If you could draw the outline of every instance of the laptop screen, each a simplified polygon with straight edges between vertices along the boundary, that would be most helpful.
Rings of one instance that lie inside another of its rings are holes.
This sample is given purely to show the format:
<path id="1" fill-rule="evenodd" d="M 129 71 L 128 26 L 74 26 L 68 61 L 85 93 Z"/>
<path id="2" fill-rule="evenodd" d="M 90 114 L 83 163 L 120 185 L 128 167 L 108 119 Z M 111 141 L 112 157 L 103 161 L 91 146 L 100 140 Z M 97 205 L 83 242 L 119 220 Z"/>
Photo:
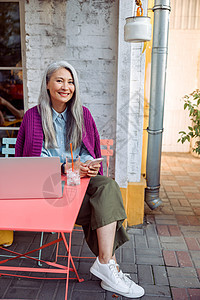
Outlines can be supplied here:
<path id="1" fill-rule="evenodd" d="M 64 183 L 61 184 L 61 176 L 60 161 L 59 157 L 10 157 L 6 158 L 4 157 L 0 157 L 0 199 L 39 198 L 58 198 L 62 197 L 62 191 L 64 187 Z"/>

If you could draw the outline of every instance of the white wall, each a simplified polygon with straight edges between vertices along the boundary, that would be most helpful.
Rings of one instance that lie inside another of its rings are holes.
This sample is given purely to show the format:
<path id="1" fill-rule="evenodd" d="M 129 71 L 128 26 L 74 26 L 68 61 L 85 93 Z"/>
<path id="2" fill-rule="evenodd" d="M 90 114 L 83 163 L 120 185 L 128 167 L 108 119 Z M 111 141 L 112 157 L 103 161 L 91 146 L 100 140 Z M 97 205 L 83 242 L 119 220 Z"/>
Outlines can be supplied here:
<path id="1" fill-rule="evenodd" d="M 79 75 L 81 100 L 83 104 L 89 108 L 96 122 L 101 138 L 114 138 L 114 155 L 111 159 L 111 176 L 116 178 L 120 186 L 126 186 L 127 182 L 140 181 L 141 167 L 142 140 L 144 71 L 144 60 L 145 54 L 141 54 L 143 44 L 131 45 L 124 41 L 123 32 L 126 17 L 130 17 L 135 6 L 132 0 L 122 1 L 115 0 L 111 1 L 104 0 L 100 1 L 96 0 L 91 1 L 65 0 L 33 0 L 25 2 L 25 16 L 26 56 L 28 108 L 36 105 L 43 71 L 46 65 L 55 60 L 65 59 L 75 67 Z M 116 138 L 116 127 L 119 133 Z M 148 1 L 144 1 L 146 7 Z"/>
<path id="2" fill-rule="evenodd" d="M 189 142 L 183 143 L 185 144 L 177 143 L 179 136 L 178 132 L 182 130 L 187 130 L 187 127 L 190 123 L 187 111 L 183 109 L 184 102 L 182 98 L 185 94 L 188 94 L 200 86 L 200 30 L 177 30 L 171 29 L 169 33 L 169 48 L 167 72 L 166 89 L 165 101 L 164 124 L 163 142 L 162 151 L 167 152 L 189 152 Z"/>
<path id="3" fill-rule="evenodd" d="M 132 16 L 136 10 L 133 1 L 129 0 L 128 1 L 120 0 L 119 3 L 119 16 L 118 57 L 118 73 L 117 96 L 117 109 L 116 124 L 117 128 L 116 149 L 116 163 L 115 178 L 121 187 L 126 187 L 128 182 L 139 182 L 141 178 L 141 166 L 142 146 L 143 124 L 144 87 L 145 54 L 142 55 L 143 43 L 133 43 L 131 44 L 124 41 L 124 32 L 125 18 Z M 146 14 L 147 1 L 143 1 L 143 5 Z"/>
<path id="4" fill-rule="evenodd" d="M 27 93 L 28 99 L 26 99 L 29 108 L 37 104 L 37 101 L 40 88 L 41 80 L 45 66 L 52 61 L 65 58 L 66 54 L 66 36 L 65 32 L 66 20 L 66 0 L 60 0 L 58 1 L 54 0 L 44 1 L 34 0 L 29 1 L 25 1 L 25 37 L 26 45 L 25 49 L 26 55 L 25 66 L 26 64 L 27 88 Z"/>

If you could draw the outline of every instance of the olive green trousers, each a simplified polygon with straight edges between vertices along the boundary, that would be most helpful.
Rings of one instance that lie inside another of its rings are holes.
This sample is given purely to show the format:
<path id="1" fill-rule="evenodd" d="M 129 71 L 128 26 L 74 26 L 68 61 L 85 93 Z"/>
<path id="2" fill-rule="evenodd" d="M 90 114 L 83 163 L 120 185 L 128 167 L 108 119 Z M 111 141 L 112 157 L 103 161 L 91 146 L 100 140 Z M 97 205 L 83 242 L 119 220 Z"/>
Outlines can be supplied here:
<path id="1" fill-rule="evenodd" d="M 122 224 L 127 217 L 125 211 L 121 194 L 120 189 L 117 183 L 113 179 L 100 175 L 91 178 L 81 207 L 76 222 L 77 225 L 82 225 L 87 243 L 92 252 L 97 256 L 99 254 L 97 234 L 96 229 L 104 226 L 113 222 L 117 222 L 115 237 L 113 248 L 113 254 L 116 249 L 127 241 L 129 240 L 128 236 Z"/>

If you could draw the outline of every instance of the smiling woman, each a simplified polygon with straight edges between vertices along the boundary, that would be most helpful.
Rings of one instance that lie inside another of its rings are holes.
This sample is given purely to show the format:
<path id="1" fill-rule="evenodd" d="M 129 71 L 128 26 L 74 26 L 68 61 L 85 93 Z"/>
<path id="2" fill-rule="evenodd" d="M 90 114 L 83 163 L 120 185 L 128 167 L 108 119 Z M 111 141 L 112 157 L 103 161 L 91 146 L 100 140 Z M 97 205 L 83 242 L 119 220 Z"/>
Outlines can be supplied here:
<path id="1" fill-rule="evenodd" d="M 49 92 L 51 96 L 52 107 L 59 113 L 62 113 L 66 108 L 66 103 L 71 99 L 73 95 L 75 90 L 74 81 L 72 75 L 69 70 L 64 69 L 66 68 L 61 68 L 54 72 L 51 77 L 47 85 L 47 89 Z"/>
<path id="2" fill-rule="evenodd" d="M 87 243 L 91 250 L 97 257 L 94 263 L 90 268 L 90 272 L 102 280 L 101 286 L 106 290 L 116 292 L 129 298 L 140 297 L 144 295 L 144 289 L 136 284 L 121 271 L 119 272 L 115 254 L 115 250 L 128 240 L 128 236 L 122 224 L 126 217 L 126 215 L 120 190 L 118 185 L 113 179 L 103 176 L 102 164 L 98 161 L 93 164 L 89 164 L 89 162 L 101 157 L 100 138 L 94 121 L 88 109 L 82 105 L 80 100 L 77 74 L 75 70 L 71 65 L 64 61 L 53 63 L 47 67 L 42 82 L 39 99 L 39 105 L 28 110 L 25 115 L 18 135 L 15 150 L 15 156 L 56 156 L 60 157 L 61 171 L 65 173 L 63 166 L 66 162 L 66 158 L 71 156 L 69 148 L 71 142 L 73 146 L 73 158 L 80 156 L 80 177 L 89 177 L 90 181 L 77 218 L 76 223 L 82 225 Z"/>

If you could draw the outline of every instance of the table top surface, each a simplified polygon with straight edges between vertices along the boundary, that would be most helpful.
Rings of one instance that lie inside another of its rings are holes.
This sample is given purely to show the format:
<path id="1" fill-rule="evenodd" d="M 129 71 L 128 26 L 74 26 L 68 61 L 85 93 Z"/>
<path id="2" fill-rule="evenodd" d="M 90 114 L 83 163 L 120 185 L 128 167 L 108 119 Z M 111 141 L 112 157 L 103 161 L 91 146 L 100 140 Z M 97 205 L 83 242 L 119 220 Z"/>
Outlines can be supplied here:
<path id="1" fill-rule="evenodd" d="M 55 232 L 72 232 L 77 216 L 90 180 L 90 178 L 81 178 L 81 184 L 76 186 L 69 186 L 65 183 L 63 194 L 63 198 L 49 199 L 12 199 L 6 200 L 0 199 L 0 230 L 32 231 Z"/>

